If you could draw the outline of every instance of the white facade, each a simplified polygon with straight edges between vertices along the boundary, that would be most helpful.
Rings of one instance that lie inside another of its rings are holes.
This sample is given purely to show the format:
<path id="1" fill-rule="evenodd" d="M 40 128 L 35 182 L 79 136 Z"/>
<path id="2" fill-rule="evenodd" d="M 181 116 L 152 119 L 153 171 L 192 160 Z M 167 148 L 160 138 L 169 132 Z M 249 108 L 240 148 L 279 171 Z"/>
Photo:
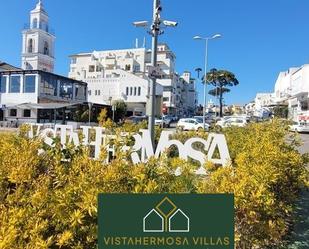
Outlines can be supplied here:
<path id="1" fill-rule="evenodd" d="M 298 120 L 301 116 L 305 116 L 305 117 L 309 116 L 309 64 L 306 64 L 298 68 L 292 68 L 285 72 L 280 73 L 276 82 L 275 88 L 276 100 L 278 103 L 287 102 L 289 109 L 289 117 L 294 120 Z"/>
<path id="2" fill-rule="evenodd" d="M 54 43 L 55 37 L 50 31 L 48 20 L 48 15 L 44 9 L 41 1 L 39 1 L 34 10 L 30 11 L 30 23 L 25 28 L 22 33 L 23 34 L 22 43 L 22 62 L 21 67 L 25 70 L 41 70 L 49 72 L 53 72 L 54 68 Z"/>
<path id="3" fill-rule="evenodd" d="M 264 107 L 268 107 L 275 104 L 274 99 L 274 93 L 257 93 L 254 101 L 255 103 L 255 109 L 258 110 Z"/>
<path id="4" fill-rule="evenodd" d="M 274 86 L 274 93 L 257 93 L 254 104 L 249 106 L 254 107 L 254 111 L 257 112 L 271 106 L 287 106 L 289 110 L 289 117 L 295 121 L 301 118 L 309 119 L 309 64 L 306 64 L 300 67 L 293 67 L 284 72 L 280 72 Z"/>
<path id="5" fill-rule="evenodd" d="M 195 80 L 191 78 L 191 73 L 187 71 L 186 71 L 182 74 L 180 82 L 183 84 L 179 86 L 179 89 L 177 85 L 177 87 L 179 92 L 180 102 L 180 106 L 182 106 L 183 114 L 186 115 L 194 115 L 197 104 L 197 93 L 195 87 Z"/>
<path id="6" fill-rule="evenodd" d="M 69 76 L 71 78 L 84 81 L 88 83 L 88 98 L 89 102 L 100 104 L 109 105 L 114 101 L 118 100 L 122 100 L 126 102 L 128 111 L 134 114 L 146 114 L 147 109 L 146 106 L 148 99 L 150 79 L 146 75 L 146 62 L 147 52 L 145 48 L 138 48 L 136 49 L 113 50 L 107 51 L 95 51 L 92 53 L 79 54 L 71 56 L 71 60 Z M 162 96 L 163 89 L 161 85 L 157 83 L 156 92 L 156 96 Z"/>
<path id="7" fill-rule="evenodd" d="M 110 104 L 110 100 L 124 100 L 127 104 L 130 111 L 141 111 L 145 114 L 147 109 L 146 106 L 148 100 L 149 88 L 151 82 L 148 76 L 148 68 L 151 64 L 151 51 L 144 48 L 135 48 L 133 49 L 99 51 L 95 51 L 91 53 L 82 53 L 71 56 L 71 60 L 69 77 L 87 82 L 89 91 L 89 101 L 94 103 L 105 104 Z M 180 78 L 175 71 L 175 56 L 166 44 L 160 44 L 158 47 L 158 62 L 162 75 L 157 81 L 156 92 L 157 96 L 162 96 L 163 105 L 158 97 L 157 99 L 160 103 L 157 107 L 157 115 L 162 114 L 161 105 L 167 109 L 168 113 L 175 114 L 183 110 L 181 102 L 181 97 L 182 83 L 180 83 Z M 195 87 L 188 82 L 190 95 L 193 88 L 195 92 Z M 191 106 L 191 98 L 189 97 Z"/>

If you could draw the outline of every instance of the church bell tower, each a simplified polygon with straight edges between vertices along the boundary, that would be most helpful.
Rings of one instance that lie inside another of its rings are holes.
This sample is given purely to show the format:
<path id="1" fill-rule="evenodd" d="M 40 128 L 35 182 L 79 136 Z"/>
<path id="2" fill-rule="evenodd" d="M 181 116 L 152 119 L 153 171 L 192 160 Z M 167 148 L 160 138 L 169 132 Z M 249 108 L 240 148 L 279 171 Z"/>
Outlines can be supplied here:
<path id="1" fill-rule="evenodd" d="M 41 70 L 49 72 L 54 72 L 54 46 L 55 36 L 49 27 L 48 20 L 48 15 L 44 8 L 41 0 L 38 1 L 35 8 L 30 13 L 30 23 L 25 28 L 22 32 L 23 37 L 22 42 L 22 63 L 21 67 L 25 70 Z"/>

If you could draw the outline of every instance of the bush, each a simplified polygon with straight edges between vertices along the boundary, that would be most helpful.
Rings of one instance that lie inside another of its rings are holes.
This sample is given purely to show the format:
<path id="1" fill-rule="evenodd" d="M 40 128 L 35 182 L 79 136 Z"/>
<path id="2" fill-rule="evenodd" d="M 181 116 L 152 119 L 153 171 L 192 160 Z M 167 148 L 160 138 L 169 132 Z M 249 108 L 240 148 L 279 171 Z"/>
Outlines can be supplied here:
<path id="1" fill-rule="evenodd" d="M 128 153 L 118 152 L 117 158 L 109 164 L 89 159 L 87 149 L 82 147 L 75 148 L 69 144 L 64 151 L 56 139 L 54 148 L 45 148 L 46 152 L 37 153 L 42 147 L 42 142 L 38 139 L 27 139 L 20 132 L 20 136 L 7 134 L 1 135 L 0 144 L 0 248 L 95 248 L 97 236 L 97 193 L 106 193 L 235 193 L 236 248 L 264 248 L 280 245 L 283 237 L 287 233 L 294 202 L 300 188 L 306 183 L 308 175 L 304 167 L 307 160 L 296 151 L 297 140 L 293 136 L 287 144 L 287 132 L 284 125 L 275 120 L 271 123 L 253 124 L 245 128 L 231 128 L 224 130 L 227 139 L 232 161 L 228 167 L 219 167 L 209 164 L 205 165 L 210 172 L 206 177 L 196 176 L 193 172 L 196 166 L 193 162 L 185 162 L 177 158 L 172 158 L 165 154 L 159 159 L 151 158 L 146 164 L 142 163 L 134 166 L 128 159 Z M 182 132 L 175 135 L 182 141 L 189 137 L 196 136 L 196 132 Z M 171 173 L 181 164 L 183 174 L 177 177 Z M 206 138 L 208 134 L 200 131 L 199 136 Z M 125 127 L 129 131 L 134 131 L 134 127 Z M 121 131 L 117 127 L 116 132 Z M 173 151 L 168 152 L 172 155 Z"/>

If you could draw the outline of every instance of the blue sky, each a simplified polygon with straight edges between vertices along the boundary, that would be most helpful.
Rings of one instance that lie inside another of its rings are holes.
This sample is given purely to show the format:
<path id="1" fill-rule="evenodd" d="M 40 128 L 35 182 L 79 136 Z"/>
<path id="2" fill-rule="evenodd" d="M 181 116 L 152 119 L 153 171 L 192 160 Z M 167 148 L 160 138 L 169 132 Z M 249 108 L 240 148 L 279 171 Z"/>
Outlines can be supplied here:
<path id="1" fill-rule="evenodd" d="M 162 17 L 169 20 L 178 20 L 178 27 L 166 30 L 164 35 L 159 37 L 160 42 L 166 42 L 175 53 L 177 58 L 176 65 L 177 71 L 190 70 L 196 76 L 194 70 L 197 66 L 203 68 L 204 62 L 204 43 L 200 41 L 194 41 L 192 37 L 198 34 L 206 36 L 221 32 L 223 38 L 209 42 L 209 68 L 227 69 L 233 72 L 241 83 L 225 96 L 226 103 L 246 103 L 253 99 L 257 92 L 263 92 L 272 91 L 279 71 L 284 71 L 293 66 L 299 66 L 309 62 L 309 33 L 308 29 L 309 17 L 309 0 L 217 0 L 213 1 L 205 0 L 162 0 L 163 11 Z M 137 20 L 150 20 L 152 15 L 152 0 L 89 0 L 85 1 L 71 0 L 43 0 L 44 5 L 50 17 L 50 25 L 56 30 L 56 63 L 55 72 L 67 76 L 69 65 L 68 55 L 80 52 L 87 52 L 95 50 L 130 48 L 134 46 L 135 38 L 140 38 L 140 43 L 145 35 L 147 39 L 147 46 L 150 47 L 150 38 L 143 29 L 134 28 L 131 23 Z M 37 0 L 1 0 L 0 28 L 1 32 L 0 47 L 0 59 L 14 65 L 20 66 L 21 40 L 21 31 L 24 23 L 29 22 L 29 11 L 34 8 Z M 201 82 L 197 82 L 198 89 L 201 93 Z M 200 95 L 199 102 L 203 101 Z"/>

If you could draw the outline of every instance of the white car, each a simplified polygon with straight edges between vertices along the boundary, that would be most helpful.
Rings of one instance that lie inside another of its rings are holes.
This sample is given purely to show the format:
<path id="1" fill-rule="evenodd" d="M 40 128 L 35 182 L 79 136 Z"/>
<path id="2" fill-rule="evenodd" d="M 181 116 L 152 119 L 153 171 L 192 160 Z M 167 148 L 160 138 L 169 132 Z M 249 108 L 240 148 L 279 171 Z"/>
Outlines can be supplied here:
<path id="1" fill-rule="evenodd" d="M 290 126 L 290 131 L 299 132 L 309 132 L 309 124 L 308 124 L 305 122 L 295 122 L 291 125 Z"/>
<path id="2" fill-rule="evenodd" d="M 221 118 L 217 120 L 216 125 L 223 127 L 223 126 L 227 119 L 228 121 L 228 119 L 232 117 L 230 116 L 223 116 L 225 117 L 221 117 Z"/>
<path id="3" fill-rule="evenodd" d="M 160 118 L 155 118 L 155 125 L 160 126 L 164 125 L 162 126 L 164 127 L 170 127 L 170 125 L 172 121 L 169 117 L 165 116 L 164 115 L 162 119 L 162 117 Z"/>
<path id="4" fill-rule="evenodd" d="M 234 126 L 241 127 L 243 127 L 247 125 L 247 120 L 245 118 L 239 117 L 231 117 L 227 119 L 226 120 L 219 124 L 222 128 Z"/>
<path id="5" fill-rule="evenodd" d="M 184 130 L 203 130 L 203 124 L 199 119 L 191 118 L 183 118 L 179 120 L 176 126 L 178 128 L 180 128 Z M 205 123 L 205 130 L 208 131 L 209 129 L 209 124 Z"/>

